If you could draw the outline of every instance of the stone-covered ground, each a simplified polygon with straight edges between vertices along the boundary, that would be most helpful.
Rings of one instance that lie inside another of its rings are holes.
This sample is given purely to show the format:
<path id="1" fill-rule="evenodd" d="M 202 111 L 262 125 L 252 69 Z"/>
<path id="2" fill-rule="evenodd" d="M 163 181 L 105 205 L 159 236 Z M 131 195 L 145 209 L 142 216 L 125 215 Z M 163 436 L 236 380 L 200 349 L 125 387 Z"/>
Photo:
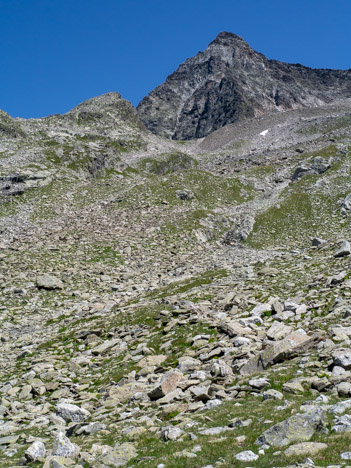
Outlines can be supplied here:
<path id="1" fill-rule="evenodd" d="M 91 467 L 228 467 L 347 466 L 351 457 L 351 285 L 350 266 L 351 166 L 350 106 L 348 102 L 308 112 L 293 112 L 220 130 L 198 143 L 169 142 L 148 133 L 139 121 L 133 108 L 116 94 L 109 94 L 84 103 L 66 115 L 26 121 L 0 114 L 0 289 L 0 340 L 0 466 Z"/>

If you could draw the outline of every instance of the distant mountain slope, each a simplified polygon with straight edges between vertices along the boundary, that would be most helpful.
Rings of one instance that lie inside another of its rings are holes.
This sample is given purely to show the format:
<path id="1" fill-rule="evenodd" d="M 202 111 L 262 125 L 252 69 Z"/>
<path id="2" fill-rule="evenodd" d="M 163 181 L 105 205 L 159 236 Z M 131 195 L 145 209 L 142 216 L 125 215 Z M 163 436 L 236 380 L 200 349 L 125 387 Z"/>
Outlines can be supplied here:
<path id="1" fill-rule="evenodd" d="M 228 124 L 250 117 L 256 117 L 270 112 L 307 107 L 313 107 L 351 96 L 351 70 L 312 69 L 298 64 L 290 64 L 268 59 L 263 55 L 255 51 L 239 36 L 226 32 L 221 32 L 206 50 L 187 60 L 159 86 L 140 102 L 137 109 L 141 119 L 152 132 L 169 138 L 183 140 L 203 137 Z"/>

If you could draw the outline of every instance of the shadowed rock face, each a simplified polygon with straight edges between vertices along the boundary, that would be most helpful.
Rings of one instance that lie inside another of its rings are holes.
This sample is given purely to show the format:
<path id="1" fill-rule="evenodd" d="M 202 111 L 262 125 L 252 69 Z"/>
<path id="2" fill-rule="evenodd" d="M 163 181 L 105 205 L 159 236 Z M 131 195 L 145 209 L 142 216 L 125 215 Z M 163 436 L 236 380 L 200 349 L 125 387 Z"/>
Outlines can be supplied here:
<path id="1" fill-rule="evenodd" d="M 174 139 L 183 140 L 204 137 L 219 128 L 242 119 L 259 116 L 271 112 L 306 107 L 317 106 L 351 96 L 351 70 L 312 69 L 298 64 L 290 64 L 268 59 L 263 55 L 255 51 L 240 37 L 228 32 L 221 32 L 205 51 L 186 61 L 159 86 L 140 102 L 137 109 L 142 121 L 154 133 Z"/>

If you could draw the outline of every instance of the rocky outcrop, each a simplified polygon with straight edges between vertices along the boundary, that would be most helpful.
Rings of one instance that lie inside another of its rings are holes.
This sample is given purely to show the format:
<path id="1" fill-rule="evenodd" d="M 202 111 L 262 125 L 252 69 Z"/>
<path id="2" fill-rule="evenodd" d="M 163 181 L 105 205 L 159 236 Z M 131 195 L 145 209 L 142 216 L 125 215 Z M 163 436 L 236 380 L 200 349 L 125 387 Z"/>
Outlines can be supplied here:
<path id="1" fill-rule="evenodd" d="M 0 194 L 4 196 L 13 196 L 20 195 L 29 190 L 43 187 L 51 183 L 53 179 L 50 172 L 45 170 L 27 170 L 20 173 L 13 173 L 2 175 L 0 175 Z"/>
<path id="2" fill-rule="evenodd" d="M 140 102 L 137 108 L 140 118 L 151 131 L 159 135 L 178 140 L 184 140 L 203 137 L 228 124 L 250 117 L 260 116 L 267 113 L 292 109 L 315 106 L 351 96 L 351 71 L 319 69 L 313 69 L 297 64 L 290 64 L 268 59 L 263 55 L 255 51 L 239 36 L 226 32 L 221 32 L 206 50 L 187 60 L 159 86 Z"/>

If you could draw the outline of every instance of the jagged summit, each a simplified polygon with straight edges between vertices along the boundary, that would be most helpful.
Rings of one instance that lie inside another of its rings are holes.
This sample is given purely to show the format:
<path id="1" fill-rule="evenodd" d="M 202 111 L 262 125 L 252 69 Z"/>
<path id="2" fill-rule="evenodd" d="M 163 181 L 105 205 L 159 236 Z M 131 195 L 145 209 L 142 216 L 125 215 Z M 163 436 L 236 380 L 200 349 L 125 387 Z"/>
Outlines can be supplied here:
<path id="1" fill-rule="evenodd" d="M 221 32 L 209 45 L 206 50 L 187 60 L 159 86 L 140 102 L 137 108 L 141 119 L 152 132 L 173 139 L 184 139 L 201 138 L 226 125 L 250 117 L 254 117 L 273 112 L 306 107 L 314 107 L 337 100 L 351 97 L 351 71 L 313 69 L 297 64 L 290 64 L 268 59 L 263 55 L 253 50 L 240 36 L 227 32 Z"/>
<path id="2" fill-rule="evenodd" d="M 228 46 L 233 45 L 243 44 L 248 45 L 248 43 L 241 37 L 233 33 L 225 31 L 221 31 L 216 37 L 209 45 L 209 47 L 212 45 L 218 45 L 216 44 L 224 45 Z"/>

